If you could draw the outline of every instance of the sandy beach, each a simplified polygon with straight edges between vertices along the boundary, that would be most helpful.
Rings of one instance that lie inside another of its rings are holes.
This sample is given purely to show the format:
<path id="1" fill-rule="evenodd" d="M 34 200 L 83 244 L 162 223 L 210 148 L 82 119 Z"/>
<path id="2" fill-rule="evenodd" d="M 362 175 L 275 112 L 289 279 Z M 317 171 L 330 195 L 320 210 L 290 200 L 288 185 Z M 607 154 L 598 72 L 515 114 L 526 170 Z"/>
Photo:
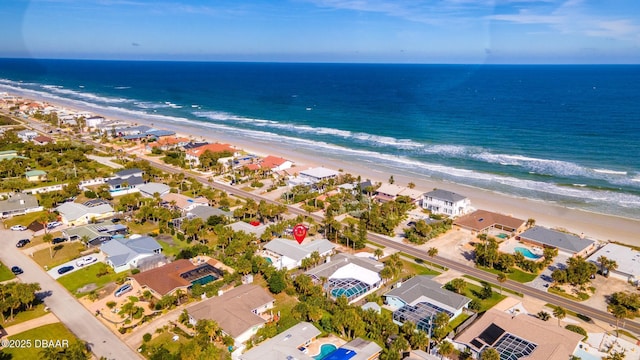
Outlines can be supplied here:
<path id="1" fill-rule="evenodd" d="M 99 113 L 109 119 L 117 119 L 174 131 L 178 134 L 198 140 L 203 138 L 211 142 L 228 143 L 248 152 L 260 155 L 277 155 L 291 160 L 301 169 L 313 166 L 322 166 L 335 169 L 341 169 L 356 176 L 360 175 L 362 179 L 369 179 L 375 182 L 386 182 L 392 174 L 397 185 L 405 186 L 412 181 L 418 190 L 427 191 L 437 188 L 453 191 L 468 197 L 471 201 L 473 208 L 484 209 L 514 216 L 525 220 L 531 218 L 536 219 L 536 224 L 547 227 L 563 229 L 599 241 L 614 241 L 640 247 L 640 221 L 632 219 L 574 209 L 547 202 L 509 196 L 473 187 L 453 183 L 438 181 L 423 177 L 395 174 L 381 166 L 368 163 L 358 163 L 316 151 L 311 148 L 299 147 L 285 142 L 275 143 L 258 140 L 254 138 L 245 138 L 188 122 L 181 123 L 169 122 L 161 117 L 138 118 L 131 116 L 123 116 L 119 113 L 100 112 L 92 108 L 78 108 L 78 106 L 67 104 L 59 104 L 68 108 L 74 108 Z"/>
<path id="2" fill-rule="evenodd" d="M 477 188 L 446 182 L 434 181 L 426 178 L 405 176 L 388 172 L 383 168 L 336 158 L 307 148 L 296 148 L 283 143 L 274 144 L 243 138 L 193 125 L 191 123 L 179 124 L 154 121 L 153 126 L 169 129 L 186 136 L 192 136 L 197 139 L 204 138 L 211 142 L 229 143 L 250 153 L 261 155 L 277 155 L 293 161 L 301 169 L 313 166 L 322 166 L 335 169 L 341 169 L 356 176 L 360 175 L 362 179 L 369 179 L 376 182 L 386 182 L 392 174 L 396 184 L 403 186 L 413 182 L 419 190 L 429 191 L 435 188 L 450 190 L 469 197 L 474 208 L 494 211 L 524 219 L 534 218 L 538 225 L 554 228 L 561 228 L 577 234 L 584 233 L 585 237 L 601 241 L 614 241 L 636 246 L 640 246 L 640 221 L 636 220 L 564 207 L 547 202 L 509 196 Z M 151 125 L 150 121 L 142 119 L 122 119 L 142 124 Z"/>

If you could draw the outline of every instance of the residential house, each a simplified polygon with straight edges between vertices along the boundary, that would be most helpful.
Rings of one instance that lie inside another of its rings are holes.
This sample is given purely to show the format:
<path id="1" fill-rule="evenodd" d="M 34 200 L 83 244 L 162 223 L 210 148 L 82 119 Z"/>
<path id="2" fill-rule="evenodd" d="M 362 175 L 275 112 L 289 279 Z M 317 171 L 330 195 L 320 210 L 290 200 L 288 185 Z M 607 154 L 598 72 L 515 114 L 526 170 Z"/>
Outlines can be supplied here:
<path id="1" fill-rule="evenodd" d="M 199 165 L 200 161 L 199 159 L 204 153 L 208 151 L 215 154 L 218 153 L 222 153 L 226 152 L 232 154 L 232 156 L 239 156 L 239 152 L 229 144 L 211 143 L 213 144 L 207 144 L 197 147 L 189 149 L 185 151 L 185 160 L 191 163 L 195 166 Z"/>
<path id="2" fill-rule="evenodd" d="M 260 164 L 261 168 L 270 170 L 274 172 L 285 170 L 290 168 L 293 166 L 293 162 L 280 157 L 270 155 L 261 160 Z"/>
<path id="3" fill-rule="evenodd" d="M 602 264 L 600 263 L 599 259 L 602 255 L 609 260 L 615 261 L 617 267 L 609 270 L 611 276 L 624 281 L 637 285 L 640 280 L 640 252 L 630 247 L 613 243 L 608 243 L 587 258 L 587 260 L 595 264 L 600 268 Z"/>
<path id="4" fill-rule="evenodd" d="M 263 224 L 255 225 L 240 221 L 227 225 L 235 232 L 243 231 L 248 234 L 253 234 L 256 238 L 260 238 L 266 230 L 267 226 Z"/>
<path id="5" fill-rule="evenodd" d="M 17 133 L 17 136 L 24 142 L 31 141 L 31 140 L 39 135 L 36 131 L 32 130 L 22 130 Z"/>
<path id="6" fill-rule="evenodd" d="M 143 177 L 144 171 L 136 168 L 125 169 L 118 172 L 111 178 L 106 181 L 109 186 L 109 190 L 112 196 L 118 196 L 136 192 L 140 192 L 139 187 L 145 184 Z"/>
<path id="7" fill-rule="evenodd" d="M 341 253 L 334 256 L 327 257 L 326 262 L 306 272 L 316 284 L 322 283 L 325 278 L 324 288 L 332 298 L 336 299 L 341 296 L 345 296 L 350 303 L 356 302 L 363 298 L 368 294 L 378 289 L 382 284 L 382 279 L 380 273 L 385 265 L 370 258 L 357 257 L 353 255 L 345 253 Z"/>
<path id="8" fill-rule="evenodd" d="M 278 270 L 285 268 L 291 270 L 301 266 L 303 259 L 310 257 L 312 253 L 317 251 L 319 255 L 323 258 L 332 254 L 335 247 L 334 244 L 325 239 L 320 239 L 314 240 L 308 239 L 299 244 L 297 241 L 278 238 L 272 240 L 264 246 L 260 255 L 268 260 Z"/>
<path id="9" fill-rule="evenodd" d="M 585 257 L 595 250 L 596 244 L 594 240 L 588 239 L 572 234 L 546 228 L 539 226 L 535 226 L 518 235 L 516 239 L 525 244 L 542 247 L 556 248 L 560 252 L 570 256 L 578 256 Z"/>
<path id="10" fill-rule="evenodd" d="M 153 148 L 157 148 L 161 150 L 165 151 L 177 148 L 182 148 L 186 145 L 190 143 L 190 139 L 181 137 L 164 137 L 154 142 L 147 143 L 146 147 L 147 151 L 151 151 Z"/>
<path id="11" fill-rule="evenodd" d="M 27 181 L 34 182 L 45 181 L 47 178 L 47 174 L 45 171 L 41 170 L 30 170 L 25 172 L 25 176 L 27 180 Z"/>
<path id="12" fill-rule="evenodd" d="M 184 214 L 190 211 L 196 207 L 203 206 L 209 206 L 208 199 L 203 197 L 193 198 L 181 194 L 169 192 L 161 196 L 162 201 L 161 205 L 166 207 L 170 207 L 179 210 Z"/>
<path id="13" fill-rule="evenodd" d="M 441 214 L 453 217 L 461 216 L 469 212 L 471 208 L 470 200 L 466 197 L 450 191 L 438 189 L 425 193 L 423 199 L 423 208 L 428 210 L 435 214 Z"/>
<path id="14" fill-rule="evenodd" d="M 139 268 L 143 259 L 151 257 L 157 260 L 157 264 L 165 264 L 167 261 L 162 254 L 162 247 L 154 238 L 147 236 L 140 236 L 128 238 L 115 238 L 104 243 L 100 247 L 101 252 L 105 255 L 107 264 L 113 268 L 116 273 L 122 272 L 132 269 Z"/>
<path id="15" fill-rule="evenodd" d="M 23 156 L 19 156 L 16 150 L 7 150 L 3 151 L 0 151 L 0 161 L 6 160 L 19 159 L 28 159 L 28 158 Z"/>
<path id="16" fill-rule="evenodd" d="M 204 285 L 221 278 L 224 275 L 222 270 L 217 267 L 218 263 L 212 259 L 206 262 L 195 264 L 189 260 L 185 259 L 180 259 L 168 264 L 133 275 L 132 278 L 145 290 L 150 290 L 152 294 L 158 298 L 161 298 L 166 295 L 173 295 L 178 289 L 187 291 L 195 284 Z"/>
<path id="17" fill-rule="evenodd" d="M 377 190 L 374 198 L 380 202 L 387 202 L 394 201 L 402 190 L 405 188 L 397 185 L 385 183 L 380 186 Z"/>
<path id="18" fill-rule="evenodd" d="M 473 358 L 479 358 L 482 351 L 488 348 L 495 348 L 499 353 L 501 359 L 553 360 L 564 360 L 572 358 L 584 336 L 568 330 L 551 321 L 546 322 L 528 314 L 519 314 L 515 312 L 510 313 L 494 309 L 489 309 L 474 322 L 460 333 L 453 341 L 454 346 L 461 351 L 470 351 Z"/>
<path id="19" fill-rule="evenodd" d="M 453 225 L 472 231 L 479 233 L 488 233 L 493 230 L 514 234 L 520 231 L 524 228 L 527 221 L 510 216 L 485 210 L 477 210 L 473 212 L 459 217 L 453 222 Z"/>
<path id="20" fill-rule="evenodd" d="M 313 324 L 306 322 L 301 322 L 254 347 L 239 356 L 239 360 L 280 360 L 285 359 L 308 360 L 313 360 L 314 358 L 308 355 L 305 351 L 307 351 L 307 346 L 312 343 L 321 332 Z"/>
<path id="21" fill-rule="evenodd" d="M 206 223 L 210 217 L 214 216 L 218 216 L 223 217 L 229 219 L 233 218 L 233 213 L 229 211 L 225 211 L 218 208 L 213 207 L 209 206 L 197 206 L 192 209 L 187 211 L 187 217 L 194 218 L 196 217 L 201 219 Z"/>
<path id="22" fill-rule="evenodd" d="M 52 143 L 54 143 L 54 139 L 51 138 L 46 136 L 40 135 L 41 136 L 37 136 L 31 139 L 32 142 L 37 145 L 46 145 Z"/>
<path id="23" fill-rule="evenodd" d="M 157 193 L 161 197 L 170 193 L 170 188 L 167 184 L 153 182 L 149 182 L 138 186 L 138 190 L 144 197 L 153 198 Z"/>
<path id="24" fill-rule="evenodd" d="M 65 224 L 73 226 L 87 224 L 92 221 L 104 219 L 113 216 L 115 212 L 112 206 L 107 201 L 90 201 L 83 204 L 72 202 L 65 202 L 54 209 L 61 215 L 61 221 Z"/>
<path id="25" fill-rule="evenodd" d="M 337 178 L 340 173 L 334 170 L 322 167 L 315 168 L 311 168 L 306 170 L 299 171 L 299 176 L 311 180 L 314 184 L 323 180 L 327 180 Z"/>
<path id="26" fill-rule="evenodd" d="M 271 317 L 267 312 L 273 308 L 275 299 L 261 287 L 257 285 L 245 284 L 228 291 L 219 296 L 208 299 L 187 308 L 189 315 L 190 321 L 194 326 L 198 320 L 208 319 L 216 321 L 224 333 L 234 339 L 236 346 L 240 345 L 250 339 Z"/>
<path id="27" fill-rule="evenodd" d="M 363 360 L 372 360 L 377 359 L 382 350 L 382 349 L 379 345 L 372 341 L 368 341 L 358 337 L 338 348 L 326 358 L 332 360 L 336 359 Z"/>
<path id="28" fill-rule="evenodd" d="M 91 116 L 85 118 L 85 123 L 87 128 L 92 129 L 96 128 L 104 122 L 105 122 L 105 118 L 101 116 Z"/>
<path id="29" fill-rule="evenodd" d="M 444 289 L 441 284 L 433 280 L 431 276 L 418 275 L 404 282 L 398 282 L 393 289 L 384 295 L 385 303 L 390 306 L 396 309 L 393 313 L 393 321 L 400 325 L 409 320 L 416 325 L 418 329 L 428 332 L 434 317 L 439 313 L 443 312 L 447 314 L 450 320 L 452 320 L 462 313 L 468 306 L 471 299 L 448 290 Z"/>
<path id="30" fill-rule="evenodd" d="M 86 241 L 88 246 L 97 246 L 107 241 L 112 239 L 114 235 L 123 235 L 127 233 L 127 227 L 122 224 L 115 224 L 110 221 L 104 221 L 99 223 L 82 225 L 74 227 L 68 228 L 62 231 L 62 236 L 71 241 L 77 240 Z"/>
<path id="31" fill-rule="evenodd" d="M 34 196 L 22 193 L 15 193 L 6 200 L 0 202 L 0 213 L 2 218 L 8 218 L 16 215 L 20 215 L 33 212 L 42 211 L 43 207 L 39 205 L 36 197 Z"/>

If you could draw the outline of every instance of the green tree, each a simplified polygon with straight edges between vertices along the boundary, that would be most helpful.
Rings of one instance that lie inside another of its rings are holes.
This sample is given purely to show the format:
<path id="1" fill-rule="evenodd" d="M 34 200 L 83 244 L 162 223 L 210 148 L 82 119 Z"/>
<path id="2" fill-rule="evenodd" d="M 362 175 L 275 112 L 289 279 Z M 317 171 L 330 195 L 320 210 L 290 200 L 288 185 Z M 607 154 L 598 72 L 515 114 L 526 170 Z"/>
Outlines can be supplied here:
<path id="1" fill-rule="evenodd" d="M 487 348 L 481 353 L 480 358 L 482 360 L 500 360 L 500 355 L 498 351 L 494 348 Z"/>
<path id="2" fill-rule="evenodd" d="M 507 280 L 507 275 L 505 273 L 501 272 L 497 275 L 497 279 L 498 281 L 501 285 L 500 289 L 500 293 L 502 293 L 502 284 L 506 282 Z"/>
<path id="3" fill-rule="evenodd" d="M 551 316 L 548 312 L 544 311 L 541 311 L 536 314 L 536 315 L 538 318 L 544 321 L 548 321 L 551 317 Z"/>
<path id="4" fill-rule="evenodd" d="M 565 318 L 567 314 L 565 309 L 559 306 L 556 306 L 553 311 L 553 315 L 558 319 L 558 326 L 560 326 L 560 324 L 561 320 Z"/>
<path id="5" fill-rule="evenodd" d="M 287 286 L 286 268 L 279 271 L 275 271 L 269 278 L 267 282 L 270 291 L 274 294 L 278 294 L 284 290 Z"/>
<path id="6" fill-rule="evenodd" d="M 438 346 L 438 351 L 442 357 L 441 358 L 447 357 L 447 356 L 451 355 L 454 351 L 455 350 L 453 345 L 448 341 L 442 341 Z"/>

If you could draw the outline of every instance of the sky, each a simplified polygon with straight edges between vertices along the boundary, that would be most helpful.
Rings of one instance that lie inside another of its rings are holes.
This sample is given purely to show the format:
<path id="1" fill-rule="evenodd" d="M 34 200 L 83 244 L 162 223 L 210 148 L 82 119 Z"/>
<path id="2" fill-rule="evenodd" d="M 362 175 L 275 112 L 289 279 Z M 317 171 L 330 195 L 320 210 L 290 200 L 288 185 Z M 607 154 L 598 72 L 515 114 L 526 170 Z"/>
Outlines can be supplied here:
<path id="1" fill-rule="evenodd" d="M 414 63 L 631 63 L 640 64 L 640 1 L 634 0 L 237 0 L 0 0 L 0 57 L 90 59 L 233 61 Z"/>

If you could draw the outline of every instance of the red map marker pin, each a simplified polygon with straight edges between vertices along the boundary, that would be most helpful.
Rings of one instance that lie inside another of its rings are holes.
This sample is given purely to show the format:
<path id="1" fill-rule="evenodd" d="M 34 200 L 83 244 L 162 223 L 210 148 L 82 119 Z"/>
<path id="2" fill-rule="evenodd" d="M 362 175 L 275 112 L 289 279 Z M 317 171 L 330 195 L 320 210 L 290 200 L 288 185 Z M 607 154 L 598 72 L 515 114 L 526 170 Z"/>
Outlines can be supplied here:
<path id="1" fill-rule="evenodd" d="M 307 229 L 304 225 L 300 224 L 297 224 L 293 229 L 293 235 L 296 241 L 300 244 L 301 244 L 304 239 L 305 238 L 307 233 Z"/>

